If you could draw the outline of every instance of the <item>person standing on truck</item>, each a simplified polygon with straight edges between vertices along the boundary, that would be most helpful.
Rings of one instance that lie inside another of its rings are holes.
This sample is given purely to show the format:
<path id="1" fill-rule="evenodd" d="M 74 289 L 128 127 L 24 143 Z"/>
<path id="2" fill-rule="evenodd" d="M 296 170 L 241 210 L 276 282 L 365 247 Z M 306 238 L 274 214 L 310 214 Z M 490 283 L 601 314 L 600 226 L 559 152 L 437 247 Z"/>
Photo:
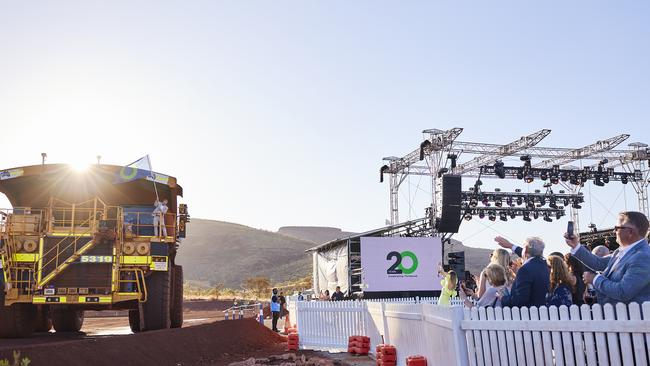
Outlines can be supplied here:
<path id="1" fill-rule="evenodd" d="M 167 235 L 164 217 L 168 210 L 167 204 L 168 200 L 164 198 L 162 202 L 156 200 L 154 203 L 155 208 L 152 213 L 153 219 L 154 232 L 154 236 L 159 237 L 159 227 L 163 228 L 162 229 L 162 236 L 166 237 Z M 160 225 L 162 221 L 162 226 Z"/>
<path id="2" fill-rule="evenodd" d="M 277 323 L 280 316 L 280 301 L 277 288 L 272 289 L 272 295 L 271 300 L 270 309 L 272 313 L 272 330 L 275 332 L 279 332 L 278 328 L 277 327 Z"/>

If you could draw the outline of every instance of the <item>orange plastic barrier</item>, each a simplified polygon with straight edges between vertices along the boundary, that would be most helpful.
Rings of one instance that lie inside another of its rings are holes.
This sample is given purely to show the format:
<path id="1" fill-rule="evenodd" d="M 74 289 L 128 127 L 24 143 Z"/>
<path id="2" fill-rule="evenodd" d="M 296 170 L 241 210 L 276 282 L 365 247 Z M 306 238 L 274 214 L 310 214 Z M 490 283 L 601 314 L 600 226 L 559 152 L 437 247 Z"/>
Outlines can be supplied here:
<path id="1" fill-rule="evenodd" d="M 348 343 L 348 353 L 360 355 L 367 355 L 370 350 L 370 338 L 366 336 L 350 336 Z"/>
<path id="2" fill-rule="evenodd" d="M 381 344 L 376 346 L 376 362 L 377 366 L 396 366 L 397 356 L 397 352 L 396 348 L 392 345 L 385 344 Z"/>
<path id="3" fill-rule="evenodd" d="M 289 333 L 287 337 L 287 349 L 290 351 L 297 351 L 299 348 L 299 335 L 296 333 Z"/>
<path id="4" fill-rule="evenodd" d="M 418 355 L 407 356 L 406 362 L 407 366 L 427 366 L 427 360 L 424 356 Z"/>

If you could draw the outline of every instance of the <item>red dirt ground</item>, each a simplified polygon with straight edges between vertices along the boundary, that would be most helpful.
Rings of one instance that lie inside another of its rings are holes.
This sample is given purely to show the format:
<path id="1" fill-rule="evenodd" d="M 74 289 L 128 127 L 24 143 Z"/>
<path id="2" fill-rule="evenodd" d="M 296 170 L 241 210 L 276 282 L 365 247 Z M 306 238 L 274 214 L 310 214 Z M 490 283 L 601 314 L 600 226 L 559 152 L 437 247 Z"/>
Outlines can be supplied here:
<path id="1" fill-rule="evenodd" d="M 123 336 L 99 337 L 66 341 L 36 345 L 25 345 L 20 348 L 22 355 L 30 358 L 32 366 L 87 365 L 99 366 L 104 365 L 214 365 L 219 366 L 251 357 L 283 353 L 285 349 L 285 339 L 252 319 L 230 321 L 221 321 L 184 328 L 155 331 Z M 0 359 L 11 357 L 11 350 L 1 350 Z"/>

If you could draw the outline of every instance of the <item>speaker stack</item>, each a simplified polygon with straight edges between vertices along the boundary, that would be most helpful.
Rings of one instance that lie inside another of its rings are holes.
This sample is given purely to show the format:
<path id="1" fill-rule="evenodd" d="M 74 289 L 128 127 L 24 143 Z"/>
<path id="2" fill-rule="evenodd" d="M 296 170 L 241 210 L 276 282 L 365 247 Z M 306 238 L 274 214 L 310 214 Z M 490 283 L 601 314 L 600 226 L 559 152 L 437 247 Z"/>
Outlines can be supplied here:
<path id="1" fill-rule="evenodd" d="M 449 233 L 457 233 L 461 222 L 461 204 L 462 198 L 461 175 L 456 175 L 448 174 L 441 177 L 441 202 L 439 214 L 439 218 L 437 221 L 437 228 L 438 232 Z"/>

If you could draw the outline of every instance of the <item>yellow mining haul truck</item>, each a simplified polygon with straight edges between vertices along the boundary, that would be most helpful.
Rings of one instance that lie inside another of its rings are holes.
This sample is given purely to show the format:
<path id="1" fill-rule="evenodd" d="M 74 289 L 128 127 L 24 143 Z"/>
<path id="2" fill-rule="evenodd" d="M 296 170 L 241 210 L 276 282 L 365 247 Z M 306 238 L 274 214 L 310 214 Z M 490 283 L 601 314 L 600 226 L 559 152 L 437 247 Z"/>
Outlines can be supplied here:
<path id="1" fill-rule="evenodd" d="M 189 217 L 186 205 L 177 205 L 177 197 L 183 195 L 175 177 L 112 165 L 94 165 L 81 172 L 61 164 L 44 164 L 0 171 L 0 191 L 6 195 L 14 208 L 0 211 L 0 337 L 25 337 L 36 331 L 48 331 L 53 327 L 58 332 L 80 331 L 86 310 L 128 310 L 131 329 L 135 332 L 181 326 L 183 321 L 182 309 L 183 285 L 182 267 L 174 263 L 180 240 L 185 237 L 185 230 Z M 158 209 L 154 215 L 156 197 L 168 201 L 168 210 L 163 216 Z"/>

